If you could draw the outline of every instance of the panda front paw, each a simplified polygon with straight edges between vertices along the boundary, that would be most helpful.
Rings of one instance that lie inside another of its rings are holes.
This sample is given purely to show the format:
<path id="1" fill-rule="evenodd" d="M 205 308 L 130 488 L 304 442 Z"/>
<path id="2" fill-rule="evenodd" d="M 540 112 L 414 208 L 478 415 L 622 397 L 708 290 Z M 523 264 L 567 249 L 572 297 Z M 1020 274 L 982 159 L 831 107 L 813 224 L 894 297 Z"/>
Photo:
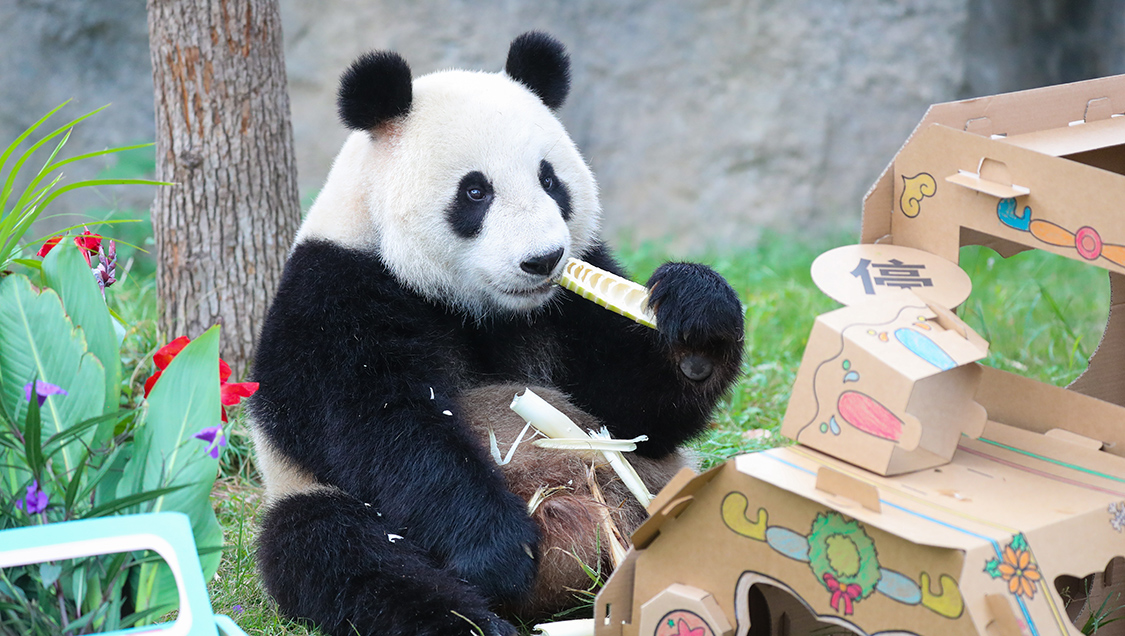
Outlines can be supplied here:
<path id="1" fill-rule="evenodd" d="M 740 349 L 743 336 L 743 310 L 735 292 L 723 277 L 705 265 L 690 263 L 665 263 L 656 270 L 646 285 L 649 290 L 649 306 L 656 316 L 659 331 L 677 352 L 678 365 L 684 376 L 695 381 L 702 381 L 711 376 L 718 357 L 726 359 L 733 350 Z"/>
<path id="2" fill-rule="evenodd" d="M 538 569 L 538 555 L 539 533 L 536 524 L 524 513 L 520 518 L 504 523 L 504 527 L 485 530 L 488 535 L 479 538 L 482 543 L 473 548 L 463 550 L 452 562 L 453 568 L 464 578 L 494 602 L 502 604 L 517 604 L 525 599 L 533 588 Z"/>

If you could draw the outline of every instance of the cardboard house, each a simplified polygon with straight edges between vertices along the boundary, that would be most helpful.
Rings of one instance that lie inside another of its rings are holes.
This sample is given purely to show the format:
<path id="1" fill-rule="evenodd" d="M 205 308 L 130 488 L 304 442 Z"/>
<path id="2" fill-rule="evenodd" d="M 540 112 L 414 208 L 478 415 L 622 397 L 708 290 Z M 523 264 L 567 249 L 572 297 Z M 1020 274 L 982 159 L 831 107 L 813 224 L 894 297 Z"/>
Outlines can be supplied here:
<path id="1" fill-rule="evenodd" d="M 594 626 L 598 636 L 748 636 L 814 634 L 1077 635 L 1100 619 L 1099 635 L 1124 635 L 1125 596 L 1125 237 L 1125 76 L 933 106 L 864 200 L 862 247 L 845 250 L 814 267 L 817 283 L 846 306 L 816 319 L 782 427 L 798 444 L 735 458 L 702 475 L 680 474 L 650 505 L 651 518 L 634 533 L 632 550 L 597 597 Z M 1067 388 L 1057 387 L 980 364 L 988 346 L 950 311 L 964 299 L 956 275 L 928 276 L 957 261 L 961 245 L 983 244 L 1006 256 L 1028 249 L 1046 250 L 1108 271 L 1112 304 L 1105 334 L 1085 373 Z M 920 252 L 941 259 L 919 262 Z"/>

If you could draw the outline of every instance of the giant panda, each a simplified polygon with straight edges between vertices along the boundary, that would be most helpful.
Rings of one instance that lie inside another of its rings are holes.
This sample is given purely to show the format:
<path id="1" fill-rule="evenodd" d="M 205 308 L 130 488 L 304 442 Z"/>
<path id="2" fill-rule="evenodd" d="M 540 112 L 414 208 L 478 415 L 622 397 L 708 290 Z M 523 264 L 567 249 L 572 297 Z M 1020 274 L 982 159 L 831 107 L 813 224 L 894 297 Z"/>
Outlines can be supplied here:
<path id="1" fill-rule="evenodd" d="M 249 403 L 249 418 L 266 493 L 256 552 L 263 584 L 285 614 L 314 621 L 327 634 L 513 634 L 515 621 L 535 621 L 573 602 L 573 591 L 591 584 L 581 564 L 606 573 L 605 541 L 597 521 L 605 507 L 625 533 L 635 529 L 646 513 L 604 466 L 591 465 L 586 455 L 521 446 L 510 463 L 499 467 L 488 451 L 487 430 L 509 444 L 525 423 L 507 408 L 515 393 L 530 387 L 586 429 L 606 427 L 616 439 L 647 435 L 630 458 L 653 493 L 689 460 L 677 449 L 707 426 L 711 413 L 738 374 L 742 355 L 743 309 L 725 279 L 703 264 L 666 263 L 647 282 L 658 331 L 637 324 L 554 284 L 570 256 L 624 276 L 599 235 L 600 209 L 594 177 L 555 114 L 569 92 L 569 58 L 560 42 L 534 31 L 513 40 L 503 72 L 442 71 L 414 79 L 407 63 L 394 52 L 364 54 L 341 76 L 338 114 L 351 131 L 296 238 L 259 337 L 253 375 L 260 387 Z M 529 515 L 528 499 L 542 485 L 554 492 Z M 603 489 L 605 504 L 591 498 L 591 486 Z"/>

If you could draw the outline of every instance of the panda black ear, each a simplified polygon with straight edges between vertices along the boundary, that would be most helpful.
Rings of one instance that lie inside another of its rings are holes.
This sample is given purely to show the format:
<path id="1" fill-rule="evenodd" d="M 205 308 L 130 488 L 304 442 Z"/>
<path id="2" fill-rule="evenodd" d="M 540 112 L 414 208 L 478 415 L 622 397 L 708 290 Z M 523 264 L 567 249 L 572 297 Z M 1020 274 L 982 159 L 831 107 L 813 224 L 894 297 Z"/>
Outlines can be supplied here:
<path id="1" fill-rule="evenodd" d="M 543 32 L 529 32 L 519 36 L 511 43 L 505 69 L 508 76 L 526 86 L 540 98 L 546 106 L 554 110 L 558 109 L 564 102 L 569 92 L 570 74 L 570 62 L 564 46 L 557 40 Z"/>
<path id="2" fill-rule="evenodd" d="M 341 77 L 337 101 L 339 116 L 346 127 L 356 130 L 369 130 L 391 119 L 407 114 L 411 108 L 412 98 L 412 77 L 410 68 L 402 57 L 392 52 L 370 52 L 363 55 L 350 66 Z"/>

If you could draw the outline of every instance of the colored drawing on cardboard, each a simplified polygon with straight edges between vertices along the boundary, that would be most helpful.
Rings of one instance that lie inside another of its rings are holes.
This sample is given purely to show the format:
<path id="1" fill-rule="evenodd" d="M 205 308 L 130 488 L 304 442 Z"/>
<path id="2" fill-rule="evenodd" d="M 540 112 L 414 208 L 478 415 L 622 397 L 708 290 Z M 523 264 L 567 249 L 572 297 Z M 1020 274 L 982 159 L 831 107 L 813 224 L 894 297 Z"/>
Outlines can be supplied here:
<path id="1" fill-rule="evenodd" d="M 1119 533 L 1125 532 L 1125 501 L 1110 503 L 1108 509 L 1110 519 L 1110 523 L 1113 529 Z"/>
<path id="2" fill-rule="evenodd" d="M 808 536 L 810 568 L 831 594 L 830 606 L 848 616 L 853 613 L 854 604 L 870 596 L 874 591 L 881 577 L 881 570 L 874 542 L 855 520 L 846 520 L 838 513 L 831 511 L 817 515 Z"/>
<path id="3" fill-rule="evenodd" d="M 920 213 L 923 199 L 934 196 L 936 192 L 936 182 L 933 176 L 924 172 L 911 177 L 903 176 L 903 190 L 900 200 L 900 208 L 904 215 L 911 218 L 917 217 Z"/>
<path id="4" fill-rule="evenodd" d="M 956 361 L 936 343 L 926 335 L 912 328 L 900 328 L 895 331 L 895 338 L 910 351 L 919 357 L 942 370 L 949 370 L 958 366 Z M 925 324 L 925 329 L 930 330 L 929 326 Z"/>
<path id="5" fill-rule="evenodd" d="M 782 581 L 757 571 L 743 571 L 737 580 L 735 587 L 735 613 L 738 627 L 736 633 L 744 634 L 749 632 L 751 625 L 750 592 L 752 588 L 774 588 L 795 599 L 809 616 L 816 619 L 820 625 L 811 630 L 811 634 L 853 634 L 857 636 L 918 636 L 915 632 L 896 629 L 871 634 L 858 625 L 840 616 L 818 614 L 792 587 Z"/>
<path id="6" fill-rule="evenodd" d="M 844 616 L 852 615 L 858 603 L 876 592 L 905 605 L 920 605 L 946 618 L 955 619 L 961 616 L 964 606 L 956 579 L 946 573 L 939 576 L 939 592 L 932 592 L 930 575 L 922 571 L 919 583 L 904 574 L 881 566 L 875 543 L 858 521 L 848 519 L 833 510 L 817 513 L 806 536 L 788 528 L 768 524 L 769 514 L 765 508 L 758 508 L 752 521 L 749 514 L 750 503 L 745 494 L 736 491 L 726 494 L 721 505 L 721 517 L 725 526 L 736 534 L 757 541 L 763 541 L 776 552 L 790 559 L 808 564 L 812 574 L 827 591 L 831 608 Z"/>
<path id="7" fill-rule="evenodd" d="M 837 410 L 843 420 L 857 429 L 873 436 L 893 441 L 899 441 L 905 423 L 896 415 L 872 397 L 857 391 L 844 391 L 839 396 L 837 403 Z M 834 431 L 837 435 L 839 428 L 836 424 Z M 831 418 L 834 425 L 835 419 Z"/>
<path id="8" fill-rule="evenodd" d="M 986 562 L 984 571 L 994 578 L 1002 578 L 1007 584 L 1008 590 L 1011 594 L 1029 599 L 1033 599 L 1042 578 L 1037 565 L 1033 560 L 1023 533 L 1015 535 L 1009 544 L 1003 548 L 999 557 L 995 557 Z"/>
<path id="9" fill-rule="evenodd" d="M 680 609 L 672 611 L 661 618 L 652 636 L 713 636 L 713 631 L 705 620 L 694 612 Z"/>
<path id="10" fill-rule="evenodd" d="M 1006 198 L 999 201 L 997 205 L 997 216 L 1002 223 L 1016 230 L 1028 232 L 1042 242 L 1056 247 L 1073 248 L 1079 256 L 1088 261 L 1094 261 L 1100 258 L 1104 258 L 1114 264 L 1125 267 L 1125 245 L 1107 244 L 1097 230 L 1090 226 L 1083 226 L 1073 231 L 1047 220 L 1033 218 L 1030 206 L 1024 206 L 1022 212 L 1017 212 L 1018 206 L 1016 198 Z"/>
<path id="11" fill-rule="evenodd" d="M 811 273 L 814 282 L 823 293 L 845 305 L 853 305 L 877 298 L 902 300 L 908 302 L 914 298 L 910 290 L 921 290 L 929 300 L 951 308 L 958 306 L 966 299 L 971 291 L 971 281 L 967 274 L 955 264 L 935 254 L 907 247 L 888 244 L 862 244 L 842 246 L 821 254 L 812 264 Z"/>
<path id="12" fill-rule="evenodd" d="M 926 314 L 933 315 L 927 305 L 903 305 L 892 319 L 876 323 L 858 322 L 841 328 L 839 349 L 833 356 L 821 362 L 813 372 L 812 389 L 817 409 L 812 418 L 799 429 L 795 437 L 800 441 L 805 430 L 815 424 L 823 435 L 841 436 L 845 426 L 874 437 L 896 443 L 900 442 L 908 425 L 902 414 L 897 413 L 874 394 L 881 387 L 873 386 L 864 391 L 862 382 L 864 370 L 857 367 L 847 353 L 849 335 L 856 331 L 867 334 L 876 340 L 879 352 L 886 345 L 887 360 L 902 360 L 900 354 L 904 351 L 942 371 L 951 369 L 968 360 L 960 362 L 940 345 L 930 334 L 937 334 L 941 329 L 929 323 Z"/>

